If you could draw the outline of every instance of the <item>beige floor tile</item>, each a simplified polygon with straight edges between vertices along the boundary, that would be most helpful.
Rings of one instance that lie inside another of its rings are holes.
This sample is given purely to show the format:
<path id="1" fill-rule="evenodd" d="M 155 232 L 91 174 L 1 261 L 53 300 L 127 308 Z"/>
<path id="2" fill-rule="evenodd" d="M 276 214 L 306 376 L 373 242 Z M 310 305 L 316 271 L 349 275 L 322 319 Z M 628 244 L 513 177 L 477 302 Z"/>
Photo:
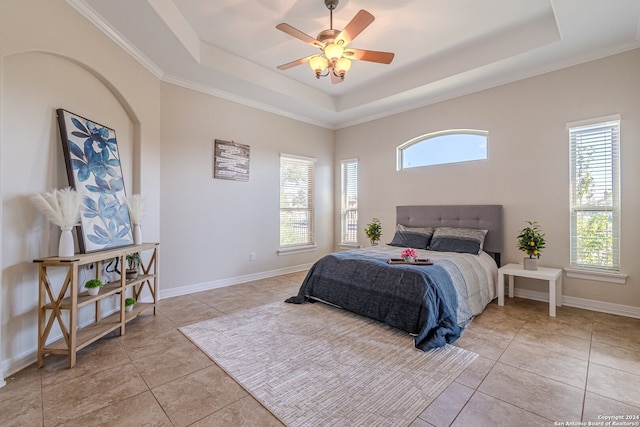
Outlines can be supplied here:
<path id="1" fill-rule="evenodd" d="M 114 368 L 130 362 L 129 358 L 124 350 L 121 346 L 118 339 L 113 337 L 106 337 L 79 351 L 76 355 L 76 364 L 73 369 L 69 369 L 69 358 L 65 355 L 51 355 L 45 358 L 45 366 L 41 369 L 42 385 L 47 386 L 88 375 L 93 374 L 102 370 Z"/>
<path id="2" fill-rule="evenodd" d="M 507 316 L 499 314 L 488 314 L 483 313 L 475 318 L 467 328 L 468 329 L 481 333 L 488 333 L 507 340 L 512 340 L 526 321 L 511 318 Z"/>
<path id="3" fill-rule="evenodd" d="M 453 382 L 421 413 L 419 417 L 435 427 L 445 427 L 449 426 L 473 394 L 474 390 L 459 383 Z"/>
<path id="4" fill-rule="evenodd" d="M 593 341 L 613 346 L 626 348 L 633 351 L 640 352 L 640 329 L 636 329 L 624 323 L 617 327 L 611 326 L 610 324 L 594 322 Z"/>
<path id="5" fill-rule="evenodd" d="M 599 422 L 603 421 L 603 416 L 610 415 L 619 415 L 640 416 L 640 406 L 632 406 L 612 399 L 607 398 L 591 392 L 587 392 L 585 396 L 585 400 L 582 421 L 590 422 Z M 633 421 L 623 419 L 619 421 Z M 640 401 L 636 403 L 640 405 Z"/>
<path id="6" fill-rule="evenodd" d="M 512 342 L 498 361 L 510 366 L 573 386 L 584 389 L 586 384 L 588 362 L 548 350 L 542 347 L 534 346 L 518 342 Z"/>
<path id="7" fill-rule="evenodd" d="M 511 341 L 508 339 L 501 338 L 494 335 L 488 335 L 482 331 L 477 332 L 472 329 L 465 329 L 458 340 L 453 343 L 454 345 L 476 353 L 491 360 L 496 360 L 500 357 L 502 353 L 507 347 Z"/>
<path id="8" fill-rule="evenodd" d="M 160 333 L 145 335 L 126 335 L 120 338 L 120 344 L 132 361 L 136 361 L 143 358 L 166 351 L 168 349 L 189 345 L 190 341 L 173 326 L 173 327 Z"/>
<path id="9" fill-rule="evenodd" d="M 533 331 L 524 328 L 515 336 L 514 341 L 529 345 L 533 347 L 543 348 L 550 351 L 587 361 L 589 357 L 590 340 L 583 339 L 566 335 L 560 335 L 548 332 Z"/>
<path id="10" fill-rule="evenodd" d="M 203 419 L 190 425 L 190 427 L 252 427 L 256 426 L 265 427 L 285 427 L 282 423 L 266 409 L 250 396 L 247 396 L 217 411 Z"/>
<path id="11" fill-rule="evenodd" d="M 147 390 L 146 385 L 132 364 L 127 364 L 100 371 L 92 375 L 86 375 L 42 388 L 45 425 L 55 425 L 87 414 L 138 394 Z"/>
<path id="12" fill-rule="evenodd" d="M 475 360 L 457 377 L 455 381 L 474 389 L 478 387 L 497 361 L 480 356 Z"/>
<path id="13" fill-rule="evenodd" d="M 140 374 L 148 386 L 148 387 L 153 388 L 213 365 L 213 361 L 194 345 L 189 342 L 177 347 L 169 348 L 164 351 L 142 358 L 137 359 L 134 363 Z"/>
<path id="14" fill-rule="evenodd" d="M 137 426 L 172 427 L 172 424 L 149 390 L 106 407 L 74 419 L 65 421 L 64 427 L 84 427 L 88 426 L 95 427 L 132 426 Z"/>
<path id="15" fill-rule="evenodd" d="M 612 346 L 598 342 L 594 342 L 591 347 L 590 362 L 635 374 L 640 374 L 640 353 L 623 347 Z"/>
<path id="16" fill-rule="evenodd" d="M 591 339 L 593 328 L 593 322 L 586 321 L 581 322 L 578 317 L 570 319 L 559 316 L 554 318 L 550 317 L 546 314 L 534 314 L 524 323 L 523 328 L 532 331 L 540 333 L 552 333 L 556 335 L 566 335 L 587 340 Z"/>
<path id="17" fill-rule="evenodd" d="M 626 327 L 630 327 L 636 330 L 636 331 L 640 331 L 640 319 L 636 318 L 615 315 L 613 314 L 598 312 L 594 312 L 594 322 L 598 323 L 605 324 L 613 328 L 617 328 L 621 326 Z"/>
<path id="18" fill-rule="evenodd" d="M 36 426 L 41 426 L 43 422 L 43 409 L 40 373 L 36 367 L 33 365 L 6 379 L 5 378 L 6 385 L 0 389 L 0 425 L 11 427 Z"/>
<path id="19" fill-rule="evenodd" d="M 554 424 L 551 421 L 515 406 L 477 391 L 451 425 L 453 427 L 488 427 L 505 426 L 548 427 Z"/>
<path id="20" fill-rule="evenodd" d="M 584 390 L 519 369 L 498 362 L 487 376 L 478 389 L 479 391 L 545 418 L 552 420 L 560 420 L 565 419 L 576 420 L 580 419 L 582 409 Z"/>
<path id="21" fill-rule="evenodd" d="M 637 405 L 640 400 L 640 374 L 633 374 L 593 363 L 590 363 L 587 384 L 587 391 L 595 393 L 608 398 L 632 405 Z"/>
<path id="22" fill-rule="evenodd" d="M 171 298 L 161 301 L 160 312 L 164 315 L 176 325 L 179 326 L 184 326 L 221 316 L 223 314 L 219 310 L 194 298 L 187 300 L 182 299 L 177 302 L 175 306 L 170 305 L 174 299 L 183 297 L 177 297 L 175 298 Z"/>
<path id="23" fill-rule="evenodd" d="M 248 395 L 240 386 L 217 366 L 214 365 L 151 390 L 173 423 L 177 426 L 185 426 L 208 416 Z"/>

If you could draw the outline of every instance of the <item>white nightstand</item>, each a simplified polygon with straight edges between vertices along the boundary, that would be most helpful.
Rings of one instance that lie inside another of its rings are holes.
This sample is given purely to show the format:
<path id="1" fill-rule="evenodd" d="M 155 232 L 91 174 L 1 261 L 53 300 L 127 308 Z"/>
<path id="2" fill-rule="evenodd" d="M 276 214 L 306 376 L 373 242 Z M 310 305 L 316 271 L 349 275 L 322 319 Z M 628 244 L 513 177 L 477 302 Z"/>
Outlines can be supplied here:
<path id="1" fill-rule="evenodd" d="M 552 318 L 556 316 L 556 306 L 561 306 L 562 292 L 562 269 L 544 267 L 540 267 L 536 270 L 525 270 L 522 264 L 508 264 L 498 269 L 498 306 L 504 306 L 504 276 L 509 275 L 509 297 L 513 299 L 514 293 L 514 276 L 537 279 L 549 281 L 549 314 Z"/>

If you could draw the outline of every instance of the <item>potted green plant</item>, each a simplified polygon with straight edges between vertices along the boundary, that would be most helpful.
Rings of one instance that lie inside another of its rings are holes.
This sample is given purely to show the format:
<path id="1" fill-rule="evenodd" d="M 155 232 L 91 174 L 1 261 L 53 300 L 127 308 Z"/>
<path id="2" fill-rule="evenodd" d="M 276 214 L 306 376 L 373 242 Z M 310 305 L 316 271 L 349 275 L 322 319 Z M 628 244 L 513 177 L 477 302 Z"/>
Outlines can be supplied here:
<path id="1" fill-rule="evenodd" d="M 138 275 L 138 271 L 141 261 L 140 254 L 137 252 L 126 255 L 127 268 L 126 271 L 126 279 L 130 280 L 132 279 L 136 279 Z"/>
<path id="2" fill-rule="evenodd" d="M 99 279 L 90 279 L 84 285 L 87 290 L 88 294 L 94 296 L 98 294 L 100 289 L 105 284 Z"/>
<path id="3" fill-rule="evenodd" d="M 537 261 L 540 257 L 542 248 L 545 248 L 545 233 L 542 233 L 538 223 L 534 221 L 526 221 L 530 226 L 524 228 L 520 233 L 518 237 L 518 249 L 525 252 L 528 256 L 523 259 L 524 270 L 537 270 Z"/>
<path id="4" fill-rule="evenodd" d="M 381 231 L 382 229 L 380 220 L 377 218 L 373 218 L 371 223 L 367 224 L 367 226 L 364 230 L 367 236 L 370 241 L 372 246 L 376 246 L 381 237 Z"/>
<path id="5" fill-rule="evenodd" d="M 133 308 L 136 303 L 136 299 L 131 297 L 129 297 L 125 299 L 125 310 L 129 312 L 133 310 Z"/>

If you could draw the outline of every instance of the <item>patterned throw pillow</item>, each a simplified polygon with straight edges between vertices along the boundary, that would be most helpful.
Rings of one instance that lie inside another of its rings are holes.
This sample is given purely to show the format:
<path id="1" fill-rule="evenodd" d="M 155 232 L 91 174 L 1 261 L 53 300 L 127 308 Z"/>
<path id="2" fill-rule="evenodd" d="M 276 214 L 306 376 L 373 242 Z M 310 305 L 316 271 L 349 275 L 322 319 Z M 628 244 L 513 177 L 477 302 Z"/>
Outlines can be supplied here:
<path id="1" fill-rule="evenodd" d="M 429 246 L 430 241 L 434 231 L 433 227 L 424 227 L 420 228 L 414 227 L 408 227 L 397 223 L 395 234 L 393 240 L 388 245 L 408 248 L 425 249 Z"/>
<path id="2" fill-rule="evenodd" d="M 452 252 L 478 254 L 482 251 L 484 240 L 488 230 L 448 227 L 439 227 L 435 229 L 430 245 L 428 249 L 433 251 Z"/>

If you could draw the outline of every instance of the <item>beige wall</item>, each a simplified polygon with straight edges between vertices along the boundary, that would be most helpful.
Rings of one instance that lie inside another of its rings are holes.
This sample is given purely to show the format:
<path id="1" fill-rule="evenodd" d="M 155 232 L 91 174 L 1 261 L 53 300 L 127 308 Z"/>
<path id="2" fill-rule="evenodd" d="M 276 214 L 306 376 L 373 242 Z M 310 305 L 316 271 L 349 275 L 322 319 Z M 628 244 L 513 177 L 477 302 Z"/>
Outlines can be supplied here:
<path id="1" fill-rule="evenodd" d="M 162 296 L 173 295 L 226 284 L 228 279 L 247 280 L 269 271 L 286 271 L 306 266 L 333 248 L 333 131 L 292 120 L 169 84 L 162 84 L 162 151 L 161 176 L 162 198 L 161 208 L 162 260 L 164 265 L 162 279 Z M 319 248 L 312 252 L 280 256 L 276 252 L 279 245 L 279 160 L 280 152 L 316 158 L 316 242 Z M 213 178 L 212 160 L 214 139 L 230 140 L 250 146 L 250 178 L 247 183 Z M 256 252 L 256 261 L 250 261 L 250 252 Z"/>
<path id="2" fill-rule="evenodd" d="M 149 214 L 144 226 L 146 239 L 159 240 L 160 150 L 160 82 L 151 74 L 63 1 L 9 0 L 0 2 L 0 82 L 2 86 L 0 109 L 0 175 L 2 258 L 2 274 L 0 284 L 0 366 L 4 372 L 13 371 L 34 361 L 37 338 L 37 314 L 38 294 L 37 271 L 32 259 L 57 254 L 58 229 L 46 221 L 34 208 L 29 199 L 30 195 L 68 186 L 66 171 L 55 113 L 56 108 L 63 108 L 89 118 L 116 130 L 127 192 L 144 194 L 147 200 Z M 81 321 L 89 315 L 81 312 Z"/>
<path id="3" fill-rule="evenodd" d="M 379 217 L 383 224 L 383 241 L 393 238 L 395 206 L 403 204 L 503 204 L 505 217 L 505 243 L 504 262 L 520 262 L 523 254 L 516 249 L 516 236 L 528 220 L 537 220 L 547 235 L 547 246 L 540 261 L 542 265 L 566 268 L 569 264 L 569 183 L 567 122 L 621 113 L 622 269 L 629 277 L 625 285 L 565 278 L 564 296 L 640 308 L 640 263 L 636 262 L 637 241 L 640 236 L 640 195 L 638 191 L 640 155 L 640 49 L 629 52 L 492 89 L 345 129 L 336 132 L 336 165 L 342 159 L 359 157 L 359 214 L 361 229 L 373 217 Z M 410 139 L 435 131 L 462 128 L 489 130 L 488 161 L 418 168 L 399 172 L 395 170 L 397 146 Z M 523 287 L 546 292 L 539 283 L 522 280 Z M 336 184 L 336 204 L 339 200 L 339 188 Z M 360 242 L 367 241 L 360 229 Z"/>

